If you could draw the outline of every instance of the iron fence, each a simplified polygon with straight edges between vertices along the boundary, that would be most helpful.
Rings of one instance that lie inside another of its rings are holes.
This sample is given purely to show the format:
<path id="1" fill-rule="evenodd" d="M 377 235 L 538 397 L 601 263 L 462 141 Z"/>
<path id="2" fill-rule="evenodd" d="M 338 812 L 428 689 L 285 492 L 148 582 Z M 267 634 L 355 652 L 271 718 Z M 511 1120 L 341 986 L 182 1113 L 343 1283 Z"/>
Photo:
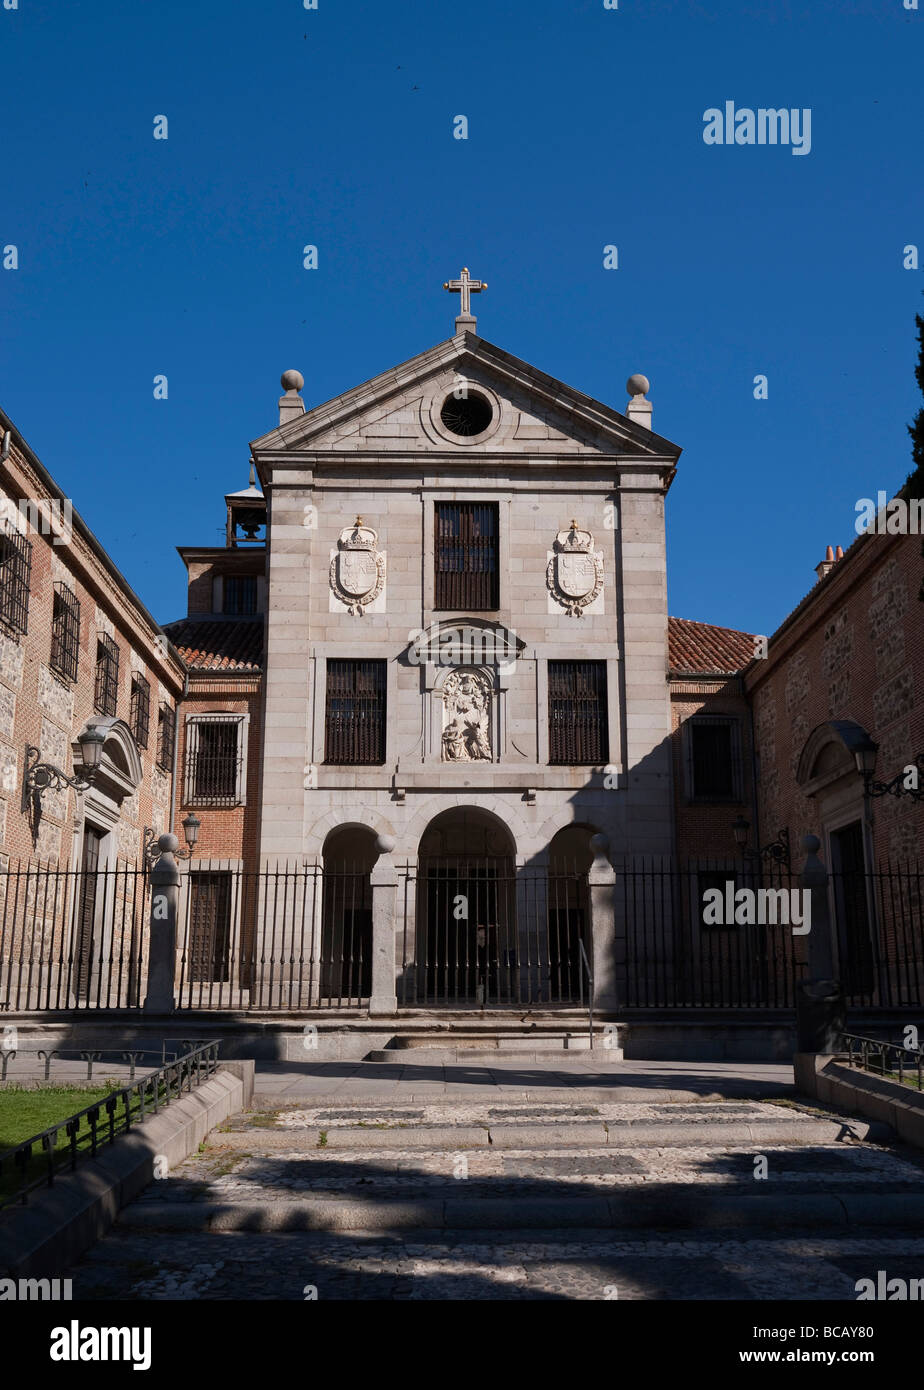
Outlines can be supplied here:
<path id="1" fill-rule="evenodd" d="M 395 922 L 396 994 L 404 1008 L 588 1007 L 589 973 L 612 982 L 620 1010 L 793 1008 L 797 983 L 807 972 L 808 938 L 803 929 L 801 884 L 783 865 L 637 858 L 616 863 L 614 887 L 589 887 L 587 867 L 560 859 L 517 866 L 510 858 L 439 855 L 399 866 Z M 365 1008 L 372 993 L 373 896 L 370 861 L 243 870 L 238 863 L 185 864 L 178 898 L 176 988 L 179 1009 L 286 1011 Z M 150 901 L 148 871 L 139 865 L 76 871 L 29 863 L 0 870 L 0 1018 L 2 1011 L 141 1008 L 146 992 Z M 874 1010 L 919 1007 L 924 1001 L 924 876 L 914 865 L 884 865 L 873 874 L 833 873 L 830 882 L 835 969 L 851 1006 Z M 594 959 L 591 890 L 612 952 L 609 962 Z"/>

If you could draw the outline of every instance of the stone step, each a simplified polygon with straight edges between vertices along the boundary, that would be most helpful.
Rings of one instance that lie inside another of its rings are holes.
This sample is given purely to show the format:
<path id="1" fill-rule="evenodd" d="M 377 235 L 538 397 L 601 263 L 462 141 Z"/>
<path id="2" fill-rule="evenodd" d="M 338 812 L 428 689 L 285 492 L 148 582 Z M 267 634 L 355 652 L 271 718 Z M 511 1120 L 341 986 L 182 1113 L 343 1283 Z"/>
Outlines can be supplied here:
<path id="1" fill-rule="evenodd" d="M 828 1145 L 846 1141 L 889 1142 L 892 1132 L 881 1122 L 751 1102 L 613 1104 L 544 1106 L 524 1104 L 469 1103 L 464 1105 L 435 1105 L 410 1108 L 354 1106 L 333 1109 L 295 1108 L 241 1116 L 208 1137 L 209 1148 L 253 1152 L 310 1151 L 322 1148 L 351 1150 L 468 1151 L 494 1149 L 562 1149 L 766 1145 Z"/>
<path id="2" fill-rule="evenodd" d="M 904 1231 L 924 1230 L 924 1193 L 869 1191 L 849 1192 L 711 1194 L 693 1185 L 687 1189 L 653 1192 L 634 1190 L 603 1195 L 481 1196 L 383 1198 L 370 1193 L 369 1198 L 306 1196 L 300 1200 L 265 1200 L 164 1202 L 138 1201 L 120 1214 L 119 1226 L 131 1230 L 190 1232 L 263 1232 L 445 1230 L 655 1230 L 729 1228 L 800 1229 L 885 1228 Z"/>

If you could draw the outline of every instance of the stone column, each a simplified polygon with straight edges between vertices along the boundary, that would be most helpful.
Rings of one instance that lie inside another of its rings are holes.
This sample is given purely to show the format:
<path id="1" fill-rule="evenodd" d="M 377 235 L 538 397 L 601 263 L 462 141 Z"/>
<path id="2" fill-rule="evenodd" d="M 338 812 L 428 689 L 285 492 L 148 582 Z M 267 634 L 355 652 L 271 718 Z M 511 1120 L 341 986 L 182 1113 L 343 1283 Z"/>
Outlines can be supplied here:
<path id="1" fill-rule="evenodd" d="M 380 854 L 370 873 L 370 881 L 372 900 L 372 981 L 369 1015 L 394 1015 L 397 1011 L 396 974 L 397 886 L 398 882 L 397 871 L 391 856 L 396 842 L 391 836 L 379 835 L 375 844 Z"/>
<path id="2" fill-rule="evenodd" d="M 833 935 L 834 928 L 829 903 L 827 869 L 817 855 L 820 844 L 818 836 L 806 835 L 801 842 L 807 857 L 800 876 L 801 890 L 810 894 L 811 912 L 811 927 L 808 937 L 808 978 L 796 987 L 797 1049 L 799 1053 L 832 1054 L 838 1050 L 838 1040 L 846 1025 L 844 1001 L 839 982 L 835 978 Z"/>
<path id="3" fill-rule="evenodd" d="M 175 1011 L 176 932 L 180 874 L 174 853 L 180 843 L 175 835 L 168 833 L 159 836 L 158 845 L 161 852 L 151 871 L 152 898 L 151 905 L 147 992 L 143 1006 L 145 1012 L 165 1013 Z"/>
<path id="4" fill-rule="evenodd" d="M 607 857 L 608 841 L 606 836 L 598 834 L 592 837 L 590 843 L 595 857 L 588 874 L 591 923 L 592 955 L 591 961 L 594 977 L 594 1011 L 613 1012 L 619 1008 L 617 989 L 617 965 L 615 953 L 615 872 Z"/>

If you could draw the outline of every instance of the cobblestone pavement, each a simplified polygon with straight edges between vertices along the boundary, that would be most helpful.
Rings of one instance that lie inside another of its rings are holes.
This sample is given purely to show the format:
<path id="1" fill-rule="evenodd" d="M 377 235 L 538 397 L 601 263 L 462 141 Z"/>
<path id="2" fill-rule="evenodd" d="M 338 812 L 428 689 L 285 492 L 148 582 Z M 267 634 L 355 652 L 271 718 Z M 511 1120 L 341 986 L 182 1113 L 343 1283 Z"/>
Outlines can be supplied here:
<path id="1" fill-rule="evenodd" d="M 855 1300 L 855 1282 L 886 1268 L 890 1277 L 919 1278 L 924 1270 L 924 1240 L 853 1233 L 845 1239 L 820 1239 L 812 1234 L 733 1239 L 713 1233 L 678 1240 L 676 1233 L 647 1232 L 642 1239 L 614 1239 L 612 1232 L 517 1232 L 441 1232 L 429 1240 L 424 1233 L 384 1239 L 302 1234 L 259 1235 L 238 1233 L 182 1235 L 115 1230 L 68 1274 L 74 1279 L 74 1299 L 242 1299 L 301 1300 L 305 1298 L 359 1300 L 535 1299 L 604 1300 L 608 1299 Z"/>
<path id="2" fill-rule="evenodd" d="M 562 1200 L 614 1191 L 748 1196 L 759 1210 L 761 1196 L 921 1193 L 924 1157 L 913 1150 L 856 1142 L 761 1146 L 711 1142 L 717 1120 L 739 1134 L 741 1124 L 798 1112 L 757 1101 L 666 1106 L 660 1096 L 633 1105 L 448 1104 L 303 1107 L 239 1117 L 163 1180 L 154 1183 L 123 1214 L 121 1222 L 70 1271 L 75 1298 L 337 1300 L 686 1300 L 854 1300 L 856 1281 L 887 1269 L 889 1277 L 924 1278 L 924 1231 L 883 1228 L 771 1229 L 758 1219 L 745 1226 L 624 1230 L 583 1228 L 427 1230 L 412 1226 L 383 1230 L 217 1231 L 201 1228 L 195 1210 L 254 1208 L 271 1214 L 274 1204 L 349 1200 L 363 1202 L 500 1198 L 512 1206 L 538 1197 Z M 548 1126 L 544 1148 L 402 1149 L 401 1133 L 449 1123 L 467 1127 L 498 1122 Z M 682 1142 L 642 1148 L 555 1145 L 558 1124 L 615 1123 L 625 1115 L 689 1120 Z M 319 1126 L 379 1126 L 375 1147 L 332 1149 L 318 1138 Z M 696 1143 L 697 1124 L 710 1122 L 709 1143 Z M 268 1146 L 267 1129 L 292 1137 Z M 184 1205 L 183 1221 L 168 1230 L 178 1205 Z M 758 1154 L 766 1161 L 766 1178 L 756 1176 Z"/>

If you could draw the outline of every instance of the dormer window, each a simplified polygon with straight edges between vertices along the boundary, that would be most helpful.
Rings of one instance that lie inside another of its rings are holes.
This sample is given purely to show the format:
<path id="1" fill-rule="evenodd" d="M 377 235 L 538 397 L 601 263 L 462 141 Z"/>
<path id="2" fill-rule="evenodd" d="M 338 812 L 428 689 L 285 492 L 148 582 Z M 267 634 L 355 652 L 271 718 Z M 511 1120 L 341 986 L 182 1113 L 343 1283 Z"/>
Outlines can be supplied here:
<path id="1" fill-rule="evenodd" d="M 223 584 L 223 595 L 222 612 L 238 616 L 250 616 L 257 612 L 257 576 L 225 576 Z"/>

